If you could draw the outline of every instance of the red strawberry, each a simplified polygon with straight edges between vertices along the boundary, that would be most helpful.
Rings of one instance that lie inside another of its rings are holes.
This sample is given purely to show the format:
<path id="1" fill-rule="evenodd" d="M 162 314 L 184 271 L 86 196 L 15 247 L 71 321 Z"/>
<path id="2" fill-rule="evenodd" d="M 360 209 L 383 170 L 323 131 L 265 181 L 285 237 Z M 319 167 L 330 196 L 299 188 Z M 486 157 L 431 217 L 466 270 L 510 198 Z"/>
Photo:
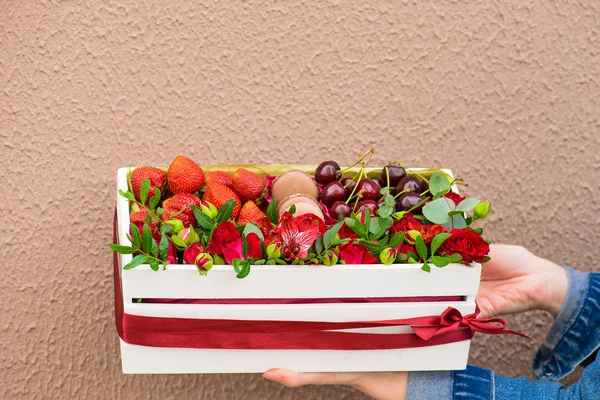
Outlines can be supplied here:
<path id="1" fill-rule="evenodd" d="M 156 167 L 148 166 L 145 166 L 134 169 L 130 178 L 132 190 L 135 197 L 138 201 L 141 201 L 140 196 L 140 191 L 143 180 L 148 179 L 150 180 L 150 186 L 147 203 L 149 199 L 155 195 L 154 187 L 156 187 L 162 192 L 167 179 L 165 172 Z"/>
<path id="2" fill-rule="evenodd" d="M 204 194 L 203 200 L 207 201 L 214 205 L 219 211 L 223 205 L 230 199 L 235 199 L 236 203 L 235 207 L 232 213 L 230 218 L 234 219 L 238 216 L 240 209 L 241 205 L 241 201 L 234 191 L 229 188 L 225 186 L 219 185 L 213 185 L 209 186 Z"/>
<path id="3" fill-rule="evenodd" d="M 233 175 L 234 190 L 243 202 L 255 200 L 261 196 L 265 187 L 265 180 L 257 174 L 248 170 L 242 168 L 238 168 Z"/>
<path id="4" fill-rule="evenodd" d="M 204 173 L 201 167 L 192 160 L 184 156 L 179 155 L 175 158 L 169 167 L 167 174 L 167 178 L 170 190 L 173 194 L 182 193 L 192 193 L 203 187 L 204 183 Z"/>
<path id="5" fill-rule="evenodd" d="M 248 201 L 243 206 L 240 211 L 240 213 L 237 220 L 238 224 L 245 225 L 250 222 L 254 222 L 259 224 L 265 216 L 265 215 L 258 207 L 254 202 Z"/>
<path id="6" fill-rule="evenodd" d="M 130 222 L 136 225 L 140 233 L 143 233 L 143 229 L 145 222 L 146 217 L 149 213 L 144 209 L 131 213 L 130 218 Z M 153 220 L 149 226 L 151 230 L 153 237 L 160 239 L 161 237 L 159 229 L 159 221 Z"/>
<path id="7" fill-rule="evenodd" d="M 201 203 L 199 198 L 193 194 L 185 193 L 178 193 L 163 202 L 164 211 L 160 218 L 164 221 L 171 219 L 180 219 L 185 227 L 191 226 L 198 227 L 197 222 L 193 212 L 190 207 L 192 204 L 200 207 Z"/>
<path id="8" fill-rule="evenodd" d="M 231 176 L 227 173 L 223 171 L 213 171 L 207 173 L 205 179 L 207 187 L 216 184 L 228 187 L 228 188 L 233 189 L 233 180 Z"/>

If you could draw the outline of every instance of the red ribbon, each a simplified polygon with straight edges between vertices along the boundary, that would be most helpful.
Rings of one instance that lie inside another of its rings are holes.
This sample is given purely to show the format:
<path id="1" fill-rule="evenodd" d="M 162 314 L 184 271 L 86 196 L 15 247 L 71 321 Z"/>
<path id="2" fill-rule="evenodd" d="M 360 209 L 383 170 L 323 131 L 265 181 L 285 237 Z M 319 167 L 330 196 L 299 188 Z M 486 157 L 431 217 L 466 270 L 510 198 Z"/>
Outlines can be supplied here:
<path id="1" fill-rule="evenodd" d="M 450 307 L 440 316 L 431 316 L 403 319 L 372 321 L 334 322 L 248 320 L 204 319 L 151 317 L 133 315 L 124 313 L 117 254 L 114 253 L 115 320 L 118 334 L 126 343 L 156 347 L 196 348 L 215 349 L 282 349 L 325 350 L 373 350 L 422 347 L 451 343 L 471 339 L 475 332 L 494 334 L 516 334 L 523 337 L 527 336 L 515 331 L 505 330 L 506 322 L 500 318 L 485 319 L 478 318 L 479 308 L 474 313 L 464 316 L 457 310 Z M 391 326 L 411 326 L 415 334 L 403 334 L 338 332 L 343 329 L 372 328 Z M 116 215 L 115 216 L 114 240 L 117 244 Z"/>

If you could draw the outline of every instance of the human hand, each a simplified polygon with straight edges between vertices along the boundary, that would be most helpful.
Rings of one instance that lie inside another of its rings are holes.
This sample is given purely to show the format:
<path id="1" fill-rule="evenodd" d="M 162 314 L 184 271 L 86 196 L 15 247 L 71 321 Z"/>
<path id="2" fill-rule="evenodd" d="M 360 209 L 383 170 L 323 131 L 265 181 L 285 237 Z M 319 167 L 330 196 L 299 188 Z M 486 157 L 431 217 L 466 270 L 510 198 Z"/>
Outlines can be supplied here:
<path id="1" fill-rule="evenodd" d="M 568 277 L 565 270 L 555 263 L 536 256 L 521 246 L 497 244 L 490 246 L 490 261 L 482 266 L 482 280 L 477 298 L 477 302 L 481 310 L 481 317 L 490 317 L 502 314 L 509 314 L 538 309 L 545 310 L 556 316 L 560 310 L 566 297 L 568 286 Z"/>
<path id="2" fill-rule="evenodd" d="M 378 400 L 405 400 L 408 382 L 408 372 L 363 372 L 331 373 L 299 373 L 283 369 L 270 369 L 263 374 L 263 377 L 269 380 L 280 383 L 291 388 L 307 385 L 343 385 L 350 386 Z"/>

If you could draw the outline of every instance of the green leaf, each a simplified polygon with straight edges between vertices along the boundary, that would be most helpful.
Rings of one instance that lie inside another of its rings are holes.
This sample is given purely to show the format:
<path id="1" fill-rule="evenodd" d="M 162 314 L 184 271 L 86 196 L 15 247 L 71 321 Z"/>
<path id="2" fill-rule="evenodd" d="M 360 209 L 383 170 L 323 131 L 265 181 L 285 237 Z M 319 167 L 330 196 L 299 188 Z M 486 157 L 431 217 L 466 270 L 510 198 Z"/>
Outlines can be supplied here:
<path id="1" fill-rule="evenodd" d="M 438 249 L 443 242 L 451 236 L 451 234 L 449 233 L 441 233 L 437 235 L 436 235 L 432 241 L 431 244 L 431 255 L 435 255 Z"/>
<path id="2" fill-rule="evenodd" d="M 358 242 L 362 244 L 368 249 L 369 252 L 377 258 L 381 252 L 386 246 L 379 243 L 373 243 L 363 239 L 359 240 L 360 241 Z"/>
<path id="3" fill-rule="evenodd" d="M 390 196 L 385 196 L 384 202 L 385 200 L 385 205 L 386 205 L 392 208 L 392 210 L 395 206 L 395 200 L 393 196 L 389 195 Z"/>
<path id="4" fill-rule="evenodd" d="M 136 202 L 135 196 L 129 191 L 123 191 L 119 189 L 118 191 L 121 196 L 132 202 Z"/>
<path id="5" fill-rule="evenodd" d="M 158 252 L 159 250 L 158 245 L 154 239 L 152 239 L 151 244 L 151 255 L 156 258 L 158 258 Z"/>
<path id="6" fill-rule="evenodd" d="M 491 204 L 490 202 L 486 200 L 478 204 L 474 209 L 473 217 L 472 217 L 474 222 L 475 221 L 486 217 L 488 214 L 491 208 Z"/>
<path id="7" fill-rule="evenodd" d="M 272 223 L 276 225 L 278 222 L 277 207 L 277 203 L 275 199 L 272 199 L 267 209 L 267 214 L 271 222 Z"/>
<path id="8" fill-rule="evenodd" d="M 249 223 L 245 225 L 243 232 L 244 237 L 249 235 L 247 234 L 253 233 L 257 234 L 257 235 L 263 243 L 264 239 L 264 236 L 262 232 L 258 226 L 254 223 L 253 222 L 249 222 Z"/>
<path id="9" fill-rule="evenodd" d="M 415 244 L 417 252 L 422 260 L 427 260 L 428 256 L 428 252 L 427 247 L 422 237 L 420 235 L 416 237 L 416 244 Z"/>
<path id="10" fill-rule="evenodd" d="M 138 227 L 135 224 L 131 223 L 130 225 L 130 229 L 132 234 L 133 244 L 135 247 L 139 248 L 141 247 L 140 234 Z"/>
<path id="11" fill-rule="evenodd" d="M 254 263 L 254 265 L 264 265 L 266 261 L 267 260 L 261 259 L 257 260 L 255 260 Z"/>
<path id="12" fill-rule="evenodd" d="M 153 219 L 152 220 L 152 215 L 148 213 L 144 218 L 144 222 L 149 225 L 152 225 Z"/>
<path id="13" fill-rule="evenodd" d="M 364 211 L 364 224 L 367 232 L 371 231 L 370 230 L 371 220 L 371 213 L 369 209 L 367 207 Z"/>
<path id="14" fill-rule="evenodd" d="M 213 221 L 208 215 L 204 214 L 200 208 L 195 205 L 190 205 L 190 206 L 199 225 L 206 230 L 212 230 L 214 226 L 214 222 Z"/>
<path id="15" fill-rule="evenodd" d="M 149 262 L 150 267 L 155 271 L 158 271 L 159 267 L 159 260 L 153 259 L 152 258 Z"/>
<path id="16" fill-rule="evenodd" d="M 175 229 L 173 225 L 163 223 L 162 225 L 161 223 L 160 229 L 161 233 L 167 234 L 169 235 L 173 234 Z"/>
<path id="17" fill-rule="evenodd" d="M 472 230 L 481 236 L 483 233 L 483 228 L 475 228 L 477 229 L 474 229 Z"/>
<path id="18" fill-rule="evenodd" d="M 348 243 L 351 240 L 348 238 L 344 238 L 339 240 L 333 241 L 330 245 L 330 247 L 333 247 Z"/>
<path id="19" fill-rule="evenodd" d="M 409 262 L 411 258 L 412 259 L 414 259 L 412 260 L 416 263 L 415 259 L 416 261 L 418 258 L 417 254 L 413 253 L 415 252 L 409 251 L 407 254 L 408 258 L 409 256 Z"/>
<path id="20" fill-rule="evenodd" d="M 423 215 L 430 221 L 437 224 L 444 224 L 450 221 L 450 216 L 447 214 L 454 209 L 454 204 L 452 200 L 444 198 L 439 198 L 441 199 L 434 200 L 427 204 L 423 208 Z"/>
<path id="21" fill-rule="evenodd" d="M 142 182 L 140 190 L 140 201 L 142 204 L 146 204 L 149 192 L 150 185 L 151 183 L 149 179 L 144 179 Z"/>
<path id="22" fill-rule="evenodd" d="M 168 253 L 169 246 L 169 242 L 167 236 L 163 233 L 162 232 L 159 247 L 159 253 L 162 260 L 165 261 L 166 257 Z"/>
<path id="23" fill-rule="evenodd" d="M 288 209 L 290 210 L 288 210 L 291 215 L 294 216 L 296 212 L 296 208 L 295 204 L 291 204 L 293 205 Z"/>
<path id="24" fill-rule="evenodd" d="M 321 254 L 323 252 L 324 246 L 323 237 L 320 235 L 318 235 L 316 240 L 315 243 L 315 250 L 317 254 Z"/>
<path id="25" fill-rule="evenodd" d="M 431 262 L 437 267 L 441 268 L 447 266 L 450 262 L 448 258 L 439 256 L 433 256 L 430 258 L 430 262 Z"/>
<path id="26" fill-rule="evenodd" d="M 266 261 L 266 265 L 276 265 L 276 260 L 279 260 L 277 259 L 270 259 Z"/>
<path id="27" fill-rule="evenodd" d="M 110 244 L 110 248 L 114 251 L 121 254 L 131 254 L 136 253 L 137 249 L 133 247 L 125 246 L 114 244 Z"/>
<path id="28" fill-rule="evenodd" d="M 149 206 L 150 209 L 155 209 L 159 203 L 161 198 L 161 193 L 159 188 L 158 187 L 154 187 L 154 189 L 155 195 L 150 199 Z"/>
<path id="29" fill-rule="evenodd" d="M 123 269 L 126 270 L 132 269 L 138 266 L 147 262 L 148 260 L 148 256 L 144 255 L 137 255 L 137 256 L 133 258 L 131 262 L 124 266 Z"/>
<path id="30" fill-rule="evenodd" d="M 334 238 L 338 233 L 344 223 L 344 221 L 339 221 L 332 227 L 326 231 L 323 237 L 323 245 L 324 249 L 328 249 L 330 246 Z M 319 250 L 318 253 L 320 253 Z"/>
<path id="31" fill-rule="evenodd" d="M 218 224 L 222 222 L 227 221 L 230 217 L 236 205 L 236 200 L 234 199 L 230 199 L 225 203 L 223 204 L 218 213 L 216 219 L 216 223 Z"/>
<path id="32" fill-rule="evenodd" d="M 367 232 L 365 227 L 363 224 L 356 220 L 351 218 L 345 218 L 344 222 L 358 235 L 362 238 L 366 239 L 367 235 Z"/>
<path id="33" fill-rule="evenodd" d="M 431 177 L 429 183 L 429 187 L 431 194 L 435 195 L 441 192 L 450 190 L 450 183 L 445 175 L 439 172 L 434 172 Z"/>
<path id="34" fill-rule="evenodd" d="M 173 242 L 175 246 L 181 249 L 183 249 L 187 248 L 187 244 L 178 236 L 177 235 L 173 235 L 172 237 L 171 235 L 171 241 Z"/>
<path id="35" fill-rule="evenodd" d="M 429 273 L 431 270 L 431 269 L 428 263 L 424 263 L 421 268 L 424 271 Z"/>
<path id="36" fill-rule="evenodd" d="M 459 203 L 456 207 L 456 210 L 459 211 L 468 212 L 480 203 L 480 200 L 479 200 L 475 198 L 467 198 Z"/>
<path id="37" fill-rule="evenodd" d="M 490 261 L 491 259 L 491 257 L 487 256 L 485 256 L 483 261 L 482 262 L 482 263 L 486 263 Z"/>
<path id="38" fill-rule="evenodd" d="M 403 232 L 397 232 L 397 233 L 393 235 L 389 241 L 388 246 L 394 248 L 396 248 L 405 241 L 405 233 Z"/>
<path id="39" fill-rule="evenodd" d="M 272 259 L 270 260 L 274 260 L 276 264 L 283 265 L 287 265 L 287 263 L 283 260 L 279 258 L 274 258 L 276 259 Z"/>
<path id="40" fill-rule="evenodd" d="M 152 234 L 148 225 L 144 224 L 142 238 L 142 246 L 143 250 L 147 253 L 150 253 L 152 248 L 152 242 L 154 242 L 153 237 L 152 239 Z"/>
<path id="41" fill-rule="evenodd" d="M 381 230 L 380 219 L 379 217 L 375 217 L 377 218 L 373 218 L 370 222 L 369 231 L 374 234 Z"/>
<path id="42" fill-rule="evenodd" d="M 458 263 L 462 261 L 462 255 L 458 253 L 453 253 L 455 254 L 448 255 L 447 258 L 448 259 L 450 263 Z"/>

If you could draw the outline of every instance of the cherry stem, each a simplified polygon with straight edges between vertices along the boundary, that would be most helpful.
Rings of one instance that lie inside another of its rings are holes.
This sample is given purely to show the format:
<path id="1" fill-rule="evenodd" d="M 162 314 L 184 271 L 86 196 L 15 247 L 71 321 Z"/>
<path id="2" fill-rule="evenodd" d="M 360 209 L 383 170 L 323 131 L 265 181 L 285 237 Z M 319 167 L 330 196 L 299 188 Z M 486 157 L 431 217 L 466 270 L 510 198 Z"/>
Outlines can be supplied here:
<path id="1" fill-rule="evenodd" d="M 398 193 L 394 196 L 394 200 L 395 199 L 399 196 L 407 192 L 411 192 L 412 190 L 409 188 L 406 189 Z"/>

